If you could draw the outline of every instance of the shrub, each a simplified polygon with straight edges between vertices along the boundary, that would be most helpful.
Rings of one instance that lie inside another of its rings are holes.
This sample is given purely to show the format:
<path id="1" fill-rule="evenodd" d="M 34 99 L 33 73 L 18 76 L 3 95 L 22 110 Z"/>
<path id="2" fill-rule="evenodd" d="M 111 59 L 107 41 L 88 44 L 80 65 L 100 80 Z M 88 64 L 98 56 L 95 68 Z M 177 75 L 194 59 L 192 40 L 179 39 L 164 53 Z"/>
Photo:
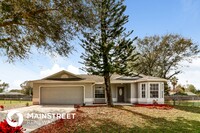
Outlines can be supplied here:
<path id="1" fill-rule="evenodd" d="M 26 130 L 21 127 L 23 126 L 12 127 L 8 124 L 6 120 L 5 120 L 1 122 L 0 123 L 0 133 L 22 133 Z"/>
<path id="2" fill-rule="evenodd" d="M 4 110 L 4 106 L 2 105 L 0 105 L 0 109 L 3 111 Z"/>
<path id="3" fill-rule="evenodd" d="M 78 104 L 74 104 L 74 107 L 76 110 L 80 110 L 78 109 L 82 106 Z"/>
<path id="4" fill-rule="evenodd" d="M 27 101 L 26 106 L 29 106 L 29 103 Z"/>

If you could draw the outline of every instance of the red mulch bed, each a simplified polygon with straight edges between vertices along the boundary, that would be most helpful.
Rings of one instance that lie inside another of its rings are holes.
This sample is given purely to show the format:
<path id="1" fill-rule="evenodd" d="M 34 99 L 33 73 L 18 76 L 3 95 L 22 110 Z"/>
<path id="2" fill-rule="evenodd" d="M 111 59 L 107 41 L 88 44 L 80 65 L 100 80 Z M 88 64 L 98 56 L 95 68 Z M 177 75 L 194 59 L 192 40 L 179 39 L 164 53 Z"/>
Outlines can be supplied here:
<path id="1" fill-rule="evenodd" d="M 162 109 L 166 110 L 174 108 L 173 107 L 173 106 L 166 104 L 135 104 L 135 107 L 145 107 L 151 109 Z"/>
<path id="2" fill-rule="evenodd" d="M 100 107 L 109 107 L 106 105 L 91 105 L 93 106 L 89 105 L 85 105 L 87 106 L 81 106 L 81 108 L 87 108 Z"/>
<path id="3" fill-rule="evenodd" d="M 76 132 L 77 128 L 77 125 L 76 124 L 81 122 L 85 120 L 87 118 L 83 117 L 82 117 L 81 113 L 83 113 L 83 111 L 79 110 L 75 111 L 70 113 L 76 113 L 75 118 L 76 119 L 60 119 L 54 122 L 44 126 L 33 131 L 30 133 L 66 133 L 64 132 L 68 133 L 72 133 Z M 65 128 L 62 127 L 67 127 Z"/>

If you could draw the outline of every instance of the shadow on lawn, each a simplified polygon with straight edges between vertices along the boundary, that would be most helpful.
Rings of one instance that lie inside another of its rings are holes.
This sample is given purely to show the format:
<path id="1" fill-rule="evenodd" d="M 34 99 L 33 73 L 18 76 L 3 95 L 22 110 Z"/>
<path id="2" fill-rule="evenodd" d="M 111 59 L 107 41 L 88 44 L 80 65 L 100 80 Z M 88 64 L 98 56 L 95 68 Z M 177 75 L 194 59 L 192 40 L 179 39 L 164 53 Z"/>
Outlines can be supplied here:
<path id="1" fill-rule="evenodd" d="M 93 120 L 95 123 L 99 123 L 94 126 L 88 125 L 88 128 L 86 129 L 82 129 L 81 127 L 76 130 L 77 132 L 82 133 L 119 133 L 123 132 L 125 133 L 129 132 L 129 129 L 109 119 L 94 119 Z"/>
<path id="2" fill-rule="evenodd" d="M 133 132 L 142 133 L 146 132 L 150 133 L 159 132 L 164 132 L 168 133 L 168 132 L 172 133 L 189 132 L 195 132 L 195 133 L 200 131 L 200 121 L 190 120 L 185 119 L 181 117 L 179 117 L 174 121 L 170 121 L 164 118 L 157 118 L 153 117 L 137 112 L 121 107 L 116 107 L 116 109 L 127 111 L 135 115 L 137 115 L 141 117 L 150 124 L 149 125 L 149 126 L 140 127 L 133 125 L 133 127 L 129 128 L 130 127 L 123 126 L 119 124 L 112 120 L 108 119 L 93 119 L 94 123 L 99 123 L 94 125 L 96 126 L 88 126 L 87 130 L 79 128 L 78 132 L 84 132 L 97 133 L 101 132 L 102 133 L 106 132 L 111 133 L 126 133 Z"/>
<path id="3" fill-rule="evenodd" d="M 200 107 L 188 106 L 174 106 L 174 108 L 180 110 L 193 113 L 197 113 L 200 114 Z"/>
<path id="4" fill-rule="evenodd" d="M 139 133 L 160 133 L 158 132 L 166 133 L 170 133 L 195 132 L 195 133 L 199 132 L 200 124 L 200 122 L 188 120 L 181 118 L 176 119 L 176 121 L 167 121 L 166 119 L 160 118 L 153 118 L 149 121 L 152 122 L 152 126 L 148 126 L 142 127 L 134 126 L 131 128 L 129 128 L 125 126 L 120 125 L 117 123 L 109 119 L 94 119 L 94 121 L 100 123 L 94 127 L 88 125 L 88 128 L 86 129 L 78 128 L 80 129 L 76 130 L 77 132 L 82 133 L 136 133 L 134 132 Z"/>

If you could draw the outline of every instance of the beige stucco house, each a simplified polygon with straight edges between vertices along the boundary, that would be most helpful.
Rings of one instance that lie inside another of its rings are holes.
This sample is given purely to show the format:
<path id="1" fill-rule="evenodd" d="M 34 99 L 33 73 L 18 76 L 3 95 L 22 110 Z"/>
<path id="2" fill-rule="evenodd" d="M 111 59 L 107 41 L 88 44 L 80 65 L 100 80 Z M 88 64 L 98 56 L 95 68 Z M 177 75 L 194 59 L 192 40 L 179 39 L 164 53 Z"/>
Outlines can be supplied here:
<path id="1" fill-rule="evenodd" d="M 33 89 L 33 104 L 55 104 L 53 105 L 62 104 L 85 104 L 106 103 L 106 97 L 105 92 L 104 81 L 103 77 L 100 76 L 81 74 L 79 76 L 64 70 L 39 80 L 30 81 L 32 85 Z M 153 103 L 153 99 L 154 100 L 161 104 L 164 103 L 164 83 L 166 80 L 164 79 L 148 76 L 141 75 L 133 77 L 129 77 L 117 75 L 113 74 L 111 78 L 111 85 L 113 101 L 115 103 Z"/>

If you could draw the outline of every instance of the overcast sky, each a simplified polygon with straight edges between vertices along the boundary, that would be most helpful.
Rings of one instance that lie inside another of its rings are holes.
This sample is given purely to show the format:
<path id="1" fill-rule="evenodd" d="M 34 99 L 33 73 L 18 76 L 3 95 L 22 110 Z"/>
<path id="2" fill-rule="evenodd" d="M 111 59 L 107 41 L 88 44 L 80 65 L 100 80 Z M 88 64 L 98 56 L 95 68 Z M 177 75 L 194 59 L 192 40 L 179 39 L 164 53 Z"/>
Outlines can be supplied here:
<path id="1" fill-rule="evenodd" d="M 126 24 L 127 30 L 134 30 L 132 37 L 137 36 L 141 38 L 145 36 L 158 35 L 163 35 L 169 33 L 175 33 L 180 34 L 185 37 L 190 38 L 196 43 L 200 43 L 200 0 L 126 0 L 125 3 L 127 6 L 126 14 L 129 15 L 129 22 Z M 83 49 L 78 45 L 77 41 L 72 43 L 77 51 L 75 51 L 67 58 L 61 57 L 59 56 L 55 57 L 51 57 L 50 55 L 44 55 L 40 54 L 36 51 L 32 51 L 32 56 L 31 54 L 28 60 L 18 61 L 13 64 L 6 63 L 6 58 L 0 57 L 0 79 L 10 84 L 10 89 L 15 89 L 20 88 L 20 84 L 24 81 L 29 80 L 39 79 L 48 75 L 59 71 L 64 69 L 76 74 L 83 73 L 79 68 L 83 66 L 77 62 L 81 61 L 80 56 Z M 188 81 L 189 84 L 194 84 L 196 88 L 200 89 L 200 59 L 194 59 L 191 64 L 183 62 L 183 64 L 189 66 L 182 68 L 183 73 L 178 75 L 179 83 L 184 85 Z"/>

